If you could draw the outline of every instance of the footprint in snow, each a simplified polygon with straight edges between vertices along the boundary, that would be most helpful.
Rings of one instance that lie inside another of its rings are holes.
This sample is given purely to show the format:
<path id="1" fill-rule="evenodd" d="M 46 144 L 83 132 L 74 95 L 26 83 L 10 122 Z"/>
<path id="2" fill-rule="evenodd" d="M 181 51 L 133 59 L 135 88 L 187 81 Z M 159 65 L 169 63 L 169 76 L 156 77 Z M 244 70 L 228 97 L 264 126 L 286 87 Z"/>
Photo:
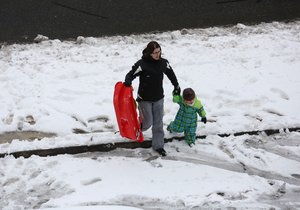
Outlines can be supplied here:
<path id="1" fill-rule="evenodd" d="M 269 108 L 266 108 L 262 110 L 266 112 L 267 112 L 267 113 L 279 116 L 284 116 L 284 114 L 283 114 L 278 111 L 274 109 Z"/>
<path id="2" fill-rule="evenodd" d="M 77 116 L 72 116 L 73 119 L 81 123 L 84 128 L 73 128 L 73 133 L 80 134 L 91 133 L 100 132 L 115 131 L 115 129 L 113 125 L 109 123 L 109 119 L 108 117 L 103 115 L 99 115 L 99 116 L 92 117 L 88 119 L 86 121 Z"/>
<path id="3" fill-rule="evenodd" d="M 102 181 L 102 179 L 97 177 L 89 180 L 82 180 L 81 183 L 83 185 L 89 185 Z"/>
<path id="4" fill-rule="evenodd" d="M 274 93 L 279 95 L 282 99 L 289 100 L 290 98 L 288 94 L 281 90 L 277 88 L 271 88 L 270 90 Z"/>

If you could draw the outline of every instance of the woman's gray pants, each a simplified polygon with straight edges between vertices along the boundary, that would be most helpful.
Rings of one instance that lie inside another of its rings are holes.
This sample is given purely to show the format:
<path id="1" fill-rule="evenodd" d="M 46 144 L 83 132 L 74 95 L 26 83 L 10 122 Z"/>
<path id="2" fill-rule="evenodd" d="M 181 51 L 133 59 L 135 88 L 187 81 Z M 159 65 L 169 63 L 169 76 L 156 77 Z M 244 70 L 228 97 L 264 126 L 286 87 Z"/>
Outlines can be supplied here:
<path id="1" fill-rule="evenodd" d="M 160 99 L 159 101 L 154 102 L 146 101 L 142 101 L 138 102 L 140 116 L 142 120 L 142 131 L 148 130 L 152 125 L 152 148 L 155 150 L 162 148 L 164 148 L 164 135 L 163 124 L 164 104 L 164 99 Z"/>

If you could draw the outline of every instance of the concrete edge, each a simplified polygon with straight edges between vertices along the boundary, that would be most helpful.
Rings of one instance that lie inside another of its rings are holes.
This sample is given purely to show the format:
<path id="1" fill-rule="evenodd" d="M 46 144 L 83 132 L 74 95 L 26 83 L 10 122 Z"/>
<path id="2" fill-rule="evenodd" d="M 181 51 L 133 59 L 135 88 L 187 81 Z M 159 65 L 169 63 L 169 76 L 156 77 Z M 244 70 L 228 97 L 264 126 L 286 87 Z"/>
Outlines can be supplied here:
<path id="1" fill-rule="evenodd" d="M 62 154 L 75 154 L 91 152 L 108 152 L 118 148 L 125 148 L 129 149 L 142 148 L 150 148 L 153 143 L 149 140 L 148 140 L 141 143 L 133 141 L 128 142 L 112 143 L 101 144 L 93 145 L 88 145 L 74 146 L 57 148 L 45 149 L 31 150 L 14 152 L 10 153 L 0 153 L 0 158 L 5 158 L 3 157 L 11 155 L 17 158 L 21 157 L 28 158 L 32 156 L 32 155 L 36 155 L 42 157 L 50 156 L 54 156 Z M 222 137 L 228 137 L 232 135 L 234 136 L 251 135 L 255 135 L 264 134 L 268 136 L 276 134 L 283 132 L 300 132 L 300 127 L 293 128 L 269 129 L 263 130 L 247 131 L 234 133 L 230 134 L 216 134 L 217 136 Z M 171 142 L 174 140 L 184 140 L 184 137 L 173 137 L 171 138 L 165 138 L 165 143 Z M 203 135 L 195 137 L 198 139 L 204 139 L 208 136 Z"/>

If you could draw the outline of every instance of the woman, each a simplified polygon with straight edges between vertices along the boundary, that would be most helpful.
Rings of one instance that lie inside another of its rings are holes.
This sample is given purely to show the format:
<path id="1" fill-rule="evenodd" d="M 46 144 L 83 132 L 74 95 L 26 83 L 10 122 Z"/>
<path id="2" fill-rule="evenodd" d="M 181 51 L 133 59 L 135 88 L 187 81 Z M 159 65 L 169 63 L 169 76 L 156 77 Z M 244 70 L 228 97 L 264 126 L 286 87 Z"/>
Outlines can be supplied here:
<path id="1" fill-rule="evenodd" d="M 137 77 L 139 77 L 139 84 L 138 93 L 136 101 L 138 102 L 140 115 L 142 119 L 142 124 L 141 126 L 143 131 L 148 130 L 152 125 L 152 148 L 156 151 L 162 156 L 166 156 L 166 152 L 164 149 L 164 132 L 163 127 L 164 99 L 163 82 L 164 74 L 166 74 L 169 79 L 174 87 L 173 94 L 180 94 L 180 87 L 177 80 L 176 76 L 168 61 L 161 57 L 161 48 L 159 44 L 155 41 L 151 41 L 143 51 L 142 58 L 139 60 L 132 66 L 132 70 L 126 75 L 124 84 L 128 87 L 131 86 L 133 80 Z"/>

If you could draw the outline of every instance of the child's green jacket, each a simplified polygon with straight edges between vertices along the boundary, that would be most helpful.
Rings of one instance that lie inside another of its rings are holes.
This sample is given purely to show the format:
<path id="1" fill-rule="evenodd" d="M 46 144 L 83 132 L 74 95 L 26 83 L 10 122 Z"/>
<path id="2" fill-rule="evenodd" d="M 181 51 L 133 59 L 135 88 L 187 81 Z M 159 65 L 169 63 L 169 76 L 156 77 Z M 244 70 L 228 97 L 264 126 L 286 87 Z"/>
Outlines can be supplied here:
<path id="1" fill-rule="evenodd" d="M 196 129 L 197 125 L 197 113 L 198 113 L 200 117 L 206 117 L 206 113 L 202 105 L 200 100 L 195 97 L 195 100 L 193 105 L 187 105 L 184 101 L 183 97 L 180 95 L 173 95 L 173 102 L 178 103 L 180 107 L 177 113 L 172 127 L 179 131 L 179 130 L 183 131 L 187 129 L 191 129 L 192 127 L 192 130 Z"/>
<path id="2" fill-rule="evenodd" d="M 203 118 L 206 117 L 206 113 L 202 105 L 200 100 L 195 97 L 194 104 L 192 105 L 187 105 L 184 101 L 182 96 L 178 95 L 173 95 L 173 102 L 178 103 L 180 107 L 176 115 L 175 120 L 170 123 L 167 128 L 168 131 L 173 132 L 184 132 L 186 143 L 190 144 L 195 142 L 196 135 L 197 121 L 197 114 L 198 112 L 199 116 Z"/>

